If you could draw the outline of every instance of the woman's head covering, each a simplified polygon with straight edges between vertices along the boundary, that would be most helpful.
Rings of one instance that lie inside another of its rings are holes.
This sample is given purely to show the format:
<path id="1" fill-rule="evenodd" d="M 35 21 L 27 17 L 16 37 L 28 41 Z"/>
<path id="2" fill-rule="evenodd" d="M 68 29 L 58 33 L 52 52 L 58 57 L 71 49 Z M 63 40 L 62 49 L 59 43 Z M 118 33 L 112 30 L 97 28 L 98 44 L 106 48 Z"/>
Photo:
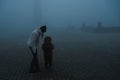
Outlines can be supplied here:
<path id="1" fill-rule="evenodd" d="M 47 29 L 46 25 L 42 26 L 41 25 L 40 29 L 42 33 L 46 32 L 46 27 Z"/>

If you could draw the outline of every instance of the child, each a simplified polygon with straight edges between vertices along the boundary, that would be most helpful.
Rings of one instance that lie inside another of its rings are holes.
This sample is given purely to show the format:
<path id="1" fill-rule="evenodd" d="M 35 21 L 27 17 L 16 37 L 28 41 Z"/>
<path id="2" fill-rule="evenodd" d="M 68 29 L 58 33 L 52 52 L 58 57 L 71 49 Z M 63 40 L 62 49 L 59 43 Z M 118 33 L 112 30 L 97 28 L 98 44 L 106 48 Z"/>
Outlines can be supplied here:
<path id="1" fill-rule="evenodd" d="M 49 65 L 50 68 L 52 65 L 52 58 L 54 46 L 52 43 L 51 37 L 48 36 L 44 38 L 44 43 L 42 44 L 42 48 L 44 55 L 45 66 L 47 69 Z"/>

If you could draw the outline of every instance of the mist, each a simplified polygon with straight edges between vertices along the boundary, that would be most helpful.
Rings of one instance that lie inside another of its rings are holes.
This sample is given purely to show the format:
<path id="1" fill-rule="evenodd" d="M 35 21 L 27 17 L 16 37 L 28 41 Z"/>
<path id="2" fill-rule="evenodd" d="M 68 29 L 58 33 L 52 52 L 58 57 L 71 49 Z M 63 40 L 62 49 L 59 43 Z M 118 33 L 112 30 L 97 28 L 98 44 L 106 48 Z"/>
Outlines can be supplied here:
<path id="1" fill-rule="evenodd" d="M 100 0 L 102 1 L 96 0 L 91 0 L 93 1 L 85 0 L 65 0 L 67 1 L 63 0 L 59 0 L 61 1 L 57 0 L 47 1 L 43 0 L 42 5 L 45 5 L 42 8 L 43 16 L 45 16 L 45 20 L 47 20 L 47 21 L 52 19 L 53 23 L 56 24 L 54 23 L 63 24 L 70 24 L 70 23 L 76 26 L 78 26 L 82 24 L 84 22 L 88 24 L 89 25 L 97 25 L 95 24 L 99 21 L 103 22 L 103 24 L 107 26 L 114 25 L 120 25 L 119 22 L 120 17 L 119 16 L 118 11 L 119 9 L 114 7 L 115 5 L 116 4 L 111 5 L 110 2 L 111 1 Z"/>
<path id="2" fill-rule="evenodd" d="M 62 27 L 73 25 L 71 26 L 79 27 L 83 24 L 81 23 L 86 23 L 87 25 L 96 26 L 97 22 L 99 22 L 99 21 L 103 23 L 103 25 L 108 26 L 119 26 L 120 24 L 120 17 L 119 13 L 120 13 L 119 7 L 120 7 L 118 3 L 120 2 L 116 0 L 117 1 L 109 0 L 111 1 L 103 0 L 90 0 L 92 1 L 86 0 L 47 0 L 35 0 L 37 1 L 31 0 L 14 0 L 8 1 L 1 0 L 0 3 L 0 30 L 9 32 L 14 31 L 16 30 L 21 32 L 25 32 L 29 31 L 29 30 L 41 25 L 46 24 L 50 27 L 57 28 L 64 28 Z"/>
<path id="3" fill-rule="evenodd" d="M 72 76 L 73 80 L 79 80 L 84 78 L 84 76 L 88 75 L 87 78 L 93 80 L 93 75 L 95 75 L 98 77 L 94 78 L 96 80 L 103 78 L 106 80 L 114 80 L 119 78 L 118 70 L 119 71 L 120 71 L 119 67 L 120 57 L 119 51 L 120 45 L 120 4 L 119 6 L 120 2 L 119 0 L 0 0 L 0 45 L 1 43 L 0 50 L 1 48 L 0 55 L 0 62 L 2 67 L 0 67 L 0 73 L 5 72 L 1 75 L 5 75 L 2 79 L 7 79 L 4 77 L 8 75 L 5 74 L 15 73 L 18 69 L 16 68 L 20 67 L 20 68 L 19 73 L 23 73 L 20 71 L 25 70 L 27 73 L 31 58 L 31 54 L 28 50 L 27 42 L 31 33 L 34 29 L 43 25 L 47 25 L 47 30 L 45 34 L 45 36 L 51 36 L 52 39 L 55 46 L 54 60 L 55 66 L 54 65 L 55 70 L 51 71 L 52 72 L 58 74 L 57 77 L 62 77 L 62 79 L 60 80 L 64 80 L 63 75 L 64 72 L 68 72 L 64 76 Z M 48 74 L 52 74 L 45 71 L 42 65 L 43 73 L 43 75 Z M 42 60 L 42 53 L 40 53 L 40 64 L 43 65 Z M 15 76 L 17 77 L 21 77 L 24 79 L 25 76 L 17 75 Z M 82 77 L 78 79 L 79 75 L 81 75 L 83 72 L 83 76 Z M 101 22 L 102 26 L 99 27 L 98 23 Z M 14 77 L 10 80 L 16 80 L 18 79 Z M 75 74 L 71 73 L 72 70 L 74 70 Z M 108 77 L 104 78 L 103 74 Z M 10 76 L 14 76 L 15 75 L 11 74 Z M 26 79 L 29 80 L 31 79 Z"/>

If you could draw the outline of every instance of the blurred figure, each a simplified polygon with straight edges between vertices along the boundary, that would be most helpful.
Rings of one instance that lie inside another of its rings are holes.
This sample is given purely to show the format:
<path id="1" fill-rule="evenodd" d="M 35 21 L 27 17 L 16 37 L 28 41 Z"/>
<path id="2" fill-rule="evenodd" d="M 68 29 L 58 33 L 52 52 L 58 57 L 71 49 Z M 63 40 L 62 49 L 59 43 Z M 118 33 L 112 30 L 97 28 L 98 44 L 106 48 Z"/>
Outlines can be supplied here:
<path id="1" fill-rule="evenodd" d="M 42 44 L 43 54 L 44 52 L 44 57 L 45 67 L 47 68 L 52 66 L 52 59 L 54 46 L 52 42 L 52 41 L 51 37 L 48 36 L 44 38 L 44 43 Z"/>
<path id="2" fill-rule="evenodd" d="M 39 64 L 37 56 L 38 51 L 37 51 L 40 39 L 41 38 L 43 37 L 45 32 L 46 32 L 46 25 L 42 26 L 36 29 L 32 32 L 30 37 L 27 43 L 31 52 L 33 56 L 32 63 L 31 61 L 30 73 L 40 72 Z"/>
<path id="3" fill-rule="evenodd" d="M 87 26 L 86 25 L 84 22 L 82 25 L 83 28 Z"/>
<path id="4" fill-rule="evenodd" d="M 83 29 L 86 28 L 86 23 L 83 23 L 81 28 L 79 29 Z"/>
<path id="5" fill-rule="evenodd" d="M 102 28 L 102 22 L 98 22 L 97 25 L 99 30 L 100 29 Z"/>

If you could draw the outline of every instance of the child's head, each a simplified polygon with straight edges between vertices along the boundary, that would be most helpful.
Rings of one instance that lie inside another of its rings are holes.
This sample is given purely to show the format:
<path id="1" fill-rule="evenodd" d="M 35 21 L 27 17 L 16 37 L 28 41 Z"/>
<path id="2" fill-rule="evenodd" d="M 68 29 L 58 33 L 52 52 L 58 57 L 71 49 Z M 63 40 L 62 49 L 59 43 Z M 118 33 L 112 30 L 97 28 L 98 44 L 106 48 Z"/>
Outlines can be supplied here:
<path id="1" fill-rule="evenodd" d="M 51 37 L 47 36 L 44 38 L 44 43 L 47 44 L 51 43 L 52 40 Z"/>

